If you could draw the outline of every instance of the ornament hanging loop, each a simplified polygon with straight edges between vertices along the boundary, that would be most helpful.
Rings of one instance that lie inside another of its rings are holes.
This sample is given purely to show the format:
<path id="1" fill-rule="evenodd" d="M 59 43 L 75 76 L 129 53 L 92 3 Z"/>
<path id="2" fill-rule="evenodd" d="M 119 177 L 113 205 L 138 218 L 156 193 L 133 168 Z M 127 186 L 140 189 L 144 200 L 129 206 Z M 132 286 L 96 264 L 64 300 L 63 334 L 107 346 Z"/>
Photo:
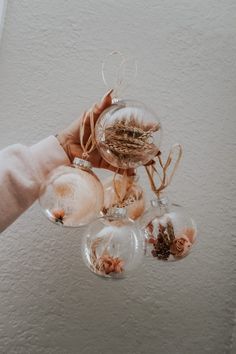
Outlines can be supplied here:
<path id="1" fill-rule="evenodd" d="M 113 96 L 116 100 L 133 82 L 137 75 L 137 60 L 124 56 L 120 51 L 114 51 L 107 55 L 107 56 L 102 63 L 102 78 L 105 85 L 107 89 L 113 88 Z"/>

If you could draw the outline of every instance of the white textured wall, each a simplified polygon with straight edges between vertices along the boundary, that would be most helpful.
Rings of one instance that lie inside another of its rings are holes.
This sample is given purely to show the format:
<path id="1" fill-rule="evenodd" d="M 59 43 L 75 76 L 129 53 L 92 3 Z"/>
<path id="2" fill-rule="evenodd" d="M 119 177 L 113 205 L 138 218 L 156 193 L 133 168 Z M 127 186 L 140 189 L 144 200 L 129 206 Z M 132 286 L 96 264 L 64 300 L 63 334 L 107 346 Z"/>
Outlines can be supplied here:
<path id="1" fill-rule="evenodd" d="M 6 7 L 6 1 L 4 0 L 0 0 L 0 39 L 1 41 L 1 37 L 4 21 L 4 19 Z"/>
<path id="2" fill-rule="evenodd" d="M 139 74 L 132 96 L 144 101 L 158 111 L 163 120 L 165 149 L 177 141 L 183 143 L 185 148 L 184 160 L 170 190 L 172 199 L 187 206 L 195 217 L 199 227 L 199 241 L 195 250 L 187 259 L 175 264 L 157 264 L 148 260 L 130 279 L 116 282 L 104 281 L 94 276 L 83 265 L 80 254 L 80 232 L 62 230 L 52 225 L 41 216 L 37 203 L 0 237 L 0 353 L 35 354 L 39 353 L 74 354 L 176 354 L 235 353 L 233 338 L 234 253 L 232 239 L 236 226 L 235 220 L 236 206 L 235 200 L 236 72 L 236 0 L 158 0 L 140 1 L 86 0 L 9 0 L 0 52 L 0 147 L 19 142 L 30 144 L 58 130 L 102 95 L 104 89 L 100 73 L 101 61 L 108 52 L 115 49 L 133 53 L 139 61 Z"/>

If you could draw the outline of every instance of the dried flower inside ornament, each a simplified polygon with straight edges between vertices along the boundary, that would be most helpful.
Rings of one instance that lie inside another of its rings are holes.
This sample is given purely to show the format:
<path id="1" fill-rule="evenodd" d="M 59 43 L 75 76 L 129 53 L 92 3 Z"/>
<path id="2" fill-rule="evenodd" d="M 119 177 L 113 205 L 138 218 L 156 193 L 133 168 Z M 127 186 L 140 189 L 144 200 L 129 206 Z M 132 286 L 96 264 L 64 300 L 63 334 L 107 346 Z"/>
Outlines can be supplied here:
<path id="1" fill-rule="evenodd" d="M 125 169 L 130 168 L 135 168 L 141 165 L 144 165 L 158 154 L 161 137 L 161 126 L 155 114 L 149 110 L 146 106 L 138 102 L 127 100 L 115 100 L 111 107 L 104 111 L 96 124 L 95 133 L 96 142 L 102 156 L 107 162 L 116 167 Z"/>
<path id="2" fill-rule="evenodd" d="M 124 175 L 116 175 L 112 178 L 108 178 L 107 180 L 103 182 L 104 194 L 104 205 L 103 212 L 105 216 L 111 208 L 118 207 L 127 207 L 127 214 L 130 219 L 135 220 L 139 218 L 143 213 L 145 209 L 145 202 L 144 191 L 142 187 L 138 183 L 138 176 L 128 176 L 125 172 Z"/>
<path id="3" fill-rule="evenodd" d="M 107 244 L 99 257 L 98 252 L 99 246 L 102 246 L 103 241 L 104 243 L 104 238 L 98 238 L 94 241 L 92 242 L 91 247 L 92 254 L 91 261 L 92 261 L 91 266 L 93 271 L 100 275 L 110 275 L 111 273 L 116 274 L 122 273 L 124 270 L 123 265 L 124 267 L 124 262 L 121 258 L 117 257 L 111 256 L 108 251 L 108 245 L 110 240 L 108 236 L 108 239 Z"/>

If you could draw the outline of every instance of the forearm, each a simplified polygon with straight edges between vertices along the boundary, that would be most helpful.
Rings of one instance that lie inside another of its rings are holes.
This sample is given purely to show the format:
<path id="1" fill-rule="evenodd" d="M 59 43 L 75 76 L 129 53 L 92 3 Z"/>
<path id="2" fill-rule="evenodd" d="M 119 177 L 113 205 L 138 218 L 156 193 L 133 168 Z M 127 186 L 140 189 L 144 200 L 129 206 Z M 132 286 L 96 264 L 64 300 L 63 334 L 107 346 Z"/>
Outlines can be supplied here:
<path id="1" fill-rule="evenodd" d="M 43 182 L 50 171 L 62 164 L 69 164 L 69 159 L 55 137 L 52 136 L 32 146 L 28 147 L 19 144 L 11 146 L 1 151 L 0 152 L 0 232 L 1 232 L 19 217 L 27 208 L 31 206 L 38 197 L 40 187 Z"/>

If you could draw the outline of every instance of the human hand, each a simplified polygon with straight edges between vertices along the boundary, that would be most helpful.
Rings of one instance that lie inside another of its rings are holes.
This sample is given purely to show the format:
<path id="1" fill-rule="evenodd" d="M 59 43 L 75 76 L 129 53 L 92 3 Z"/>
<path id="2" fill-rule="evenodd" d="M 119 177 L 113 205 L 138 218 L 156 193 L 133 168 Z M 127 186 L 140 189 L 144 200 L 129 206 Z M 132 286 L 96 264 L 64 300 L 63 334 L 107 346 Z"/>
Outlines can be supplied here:
<path id="1" fill-rule="evenodd" d="M 83 119 L 84 121 L 83 143 L 85 146 L 91 134 L 90 117 L 89 111 L 76 120 L 70 125 L 56 136 L 71 162 L 72 163 L 75 157 L 83 158 L 83 154 L 84 152 L 80 140 L 80 131 L 82 124 Z M 118 170 L 103 159 L 96 147 L 88 156 L 88 159 L 91 163 L 93 167 L 100 168 L 108 169 L 116 172 L 121 174 L 125 171 L 121 169 Z M 101 113 L 112 104 L 112 97 L 111 95 L 113 90 L 110 90 L 105 94 L 100 103 L 94 105 L 92 108 L 94 123 L 95 125 Z M 129 169 L 127 172 L 128 175 L 133 175 L 135 170 Z"/>

